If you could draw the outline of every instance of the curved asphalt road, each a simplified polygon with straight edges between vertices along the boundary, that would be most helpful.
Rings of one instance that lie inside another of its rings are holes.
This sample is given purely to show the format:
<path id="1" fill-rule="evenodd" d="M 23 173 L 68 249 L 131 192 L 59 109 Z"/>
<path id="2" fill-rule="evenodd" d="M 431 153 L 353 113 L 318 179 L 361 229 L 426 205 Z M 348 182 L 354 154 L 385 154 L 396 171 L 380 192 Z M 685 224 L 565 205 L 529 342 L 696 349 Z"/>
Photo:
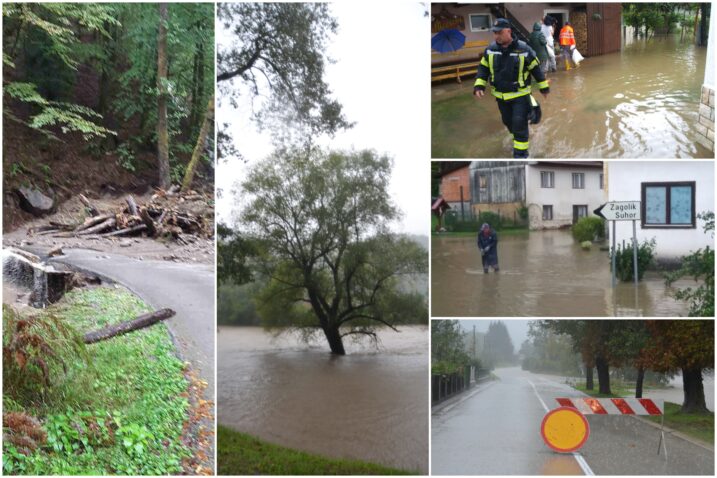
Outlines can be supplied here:
<path id="1" fill-rule="evenodd" d="M 203 265 L 132 259 L 121 255 L 81 249 L 65 249 L 63 256 L 51 258 L 48 262 L 60 262 L 107 278 L 128 288 L 155 309 L 168 307 L 176 311 L 176 315 L 165 322 L 172 334 L 183 359 L 190 362 L 198 377 L 209 383 L 205 393 L 207 399 L 214 401 L 214 359 L 216 326 L 214 321 L 215 283 L 214 269 L 212 265 Z"/>

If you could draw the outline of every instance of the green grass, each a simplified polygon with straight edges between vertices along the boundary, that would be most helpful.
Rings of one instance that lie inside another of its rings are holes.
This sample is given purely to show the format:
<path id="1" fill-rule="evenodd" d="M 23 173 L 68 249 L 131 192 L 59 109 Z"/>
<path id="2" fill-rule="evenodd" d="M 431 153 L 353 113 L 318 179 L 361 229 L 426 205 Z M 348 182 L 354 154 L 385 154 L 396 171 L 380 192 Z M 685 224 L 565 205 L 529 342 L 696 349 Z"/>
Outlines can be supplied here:
<path id="1" fill-rule="evenodd" d="M 183 373 L 183 364 L 175 355 L 175 350 L 165 324 L 156 325 L 86 347 L 87 362 L 76 356 L 64 357 L 68 369 L 66 375 L 59 366 L 52 370 L 52 385 L 39 396 L 18 395 L 14 390 L 3 389 L 4 403 L 38 418 L 47 432 L 47 441 L 30 456 L 23 456 L 14 445 L 4 441 L 4 474 L 105 475 L 146 475 L 177 474 L 182 472 L 181 460 L 189 455 L 189 450 L 181 441 L 182 428 L 188 414 L 188 400 L 183 395 L 189 387 Z M 55 315 L 82 333 L 135 317 L 151 309 L 126 290 L 103 287 L 71 291 L 60 302 L 42 312 Z"/>
<path id="2" fill-rule="evenodd" d="M 217 462 L 219 475 L 410 475 L 419 473 L 400 470 L 355 460 L 331 459 L 291 449 L 268 443 L 243 433 L 234 431 L 219 425 L 217 439 Z"/>
<path id="3" fill-rule="evenodd" d="M 499 236 L 511 236 L 528 235 L 530 231 L 526 228 L 509 228 L 496 231 Z M 432 235 L 434 236 L 447 237 L 476 237 L 478 232 L 479 231 L 469 231 L 465 232 L 443 232 L 439 233 L 433 232 Z"/>
<path id="4" fill-rule="evenodd" d="M 611 394 L 602 394 L 598 392 L 598 383 L 595 379 L 594 386 L 594 390 L 587 390 L 584 382 L 574 385 L 574 388 L 590 396 L 598 398 L 628 397 L 634 393 L 634 387 L 632 388 L 627 384 L 622 384 L 611 380 Z"/>
<path id="5" fill-rule="evenodd" d="M 681 405 L 670 402 L 665 402 L 664 425 L 691 437 L 696 438 L 709 444 L 714 446 L 714 413 L 704 414 L 687 414 L 681 413 Z M 647 419 L 656 423 L 661 423 L 661 417 L 647 417 Z"/>

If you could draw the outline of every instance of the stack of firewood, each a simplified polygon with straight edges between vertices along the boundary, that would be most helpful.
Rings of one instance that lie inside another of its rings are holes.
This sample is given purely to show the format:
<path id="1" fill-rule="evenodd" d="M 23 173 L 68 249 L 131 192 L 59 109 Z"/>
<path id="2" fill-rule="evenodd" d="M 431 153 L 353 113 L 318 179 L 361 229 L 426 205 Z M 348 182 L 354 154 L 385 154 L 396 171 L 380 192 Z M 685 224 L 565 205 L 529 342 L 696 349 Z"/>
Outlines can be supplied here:
<path id="1" fill-rule="evenodd" d="M 103 213 L 80 193 L 79 198 L 84 206 L 87 216 L 82 223 L 78 224 L 51 221 L 46 225 L 32 228 L 27 232 L 31 235 L 50 235 L 54 237 L 106 237 L 143 235 L 154 238 L 170 238 L 182 243 L 192 242 L 193 238 L 198 237 L 210 238 L 214 235 L 212 219 L 199 215 L 193 214 L 178 206 L 189 201 L 207 201 L 204 196 L 193 191 L 186 194 L 181 194 L 171 190 L 155 193 L 149 202 L 139 206 L 131 195 L 126 196 L 125 201 L 126 205 L 118 213 Z"/>

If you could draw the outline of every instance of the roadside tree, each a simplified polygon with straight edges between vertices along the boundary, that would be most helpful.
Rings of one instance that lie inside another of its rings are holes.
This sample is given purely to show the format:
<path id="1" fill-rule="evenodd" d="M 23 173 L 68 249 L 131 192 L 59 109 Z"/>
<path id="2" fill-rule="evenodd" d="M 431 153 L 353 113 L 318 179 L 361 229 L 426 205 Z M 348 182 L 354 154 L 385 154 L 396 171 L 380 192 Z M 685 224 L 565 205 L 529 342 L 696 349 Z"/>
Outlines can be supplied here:
<path id="1" fill-rule="evenodd" d="M 651 334 L 651 339 L 646 350 L 645 358 L 651 369 L 665 373 L 681 371 L 683 378 L 684 399 L 681 411 L 685 413 L 710 413 L 706 406 L 702 374 L 704 370 L 714 369 L 714 320 L 677 320 L 655 320 L 647 321 L 647 326 Z"/>
<path id="2" fill-rule="evenodd" d="M 220 42 L 217 55 L 217 82 L 221 98 L 226 98 L 236 108 L 242 94 L 251 99 L 254 118 L 260 127 L 270 127 L 274 138 L 286 143 L 287 136 L 304 141 L 322 134 L 333 134 L 352 125 L 344 117 L 341 104 L 332 97 L 332 92 L 324 79 L 326 64 L 330 62 L 326 55 L 328 44 L 338 27 L 337 21 L 330 15 L 330 4 L 314 3 L 219 3 L 217 13 L 218 23 L 231 33 L 230 40 L 224 43 Z M 226 157 L 233 145 L 232 138 L 223 133 L 220 137 L 220 157 Z M 293 128 L 286 128 L 285 124 L 291 124 Z"/>
<path id="3" fill-rule="evenodd" d="M 268 284 L 257 297 L 258 309 L 265 325 L 272 327 L 296 327 L 309 334 L 322 330 L 333 354 L 345 355 L 344 338 L 348 336 L 368 336 L 376 340 L 375 326 L 382 325 L 395 329 L 397 324 L 425 322 L 428 318 L 425 297 L 413 287 L 413 280 L 427 272 L 427 252 L 416 242 L 390 231 L 389 223 L 398 217 L 397 207 L 389 200 L 388 187 L 392 161 L 371 151 L 347 152 L 327 152 L 316 149 L 289 148 L 275 154 L 254 166 L 241 188 L 250 199 L 240 215 L 244 230 L 261 244 L 258 260 L 254 261 L 257 272 L 268 279 Z"/>

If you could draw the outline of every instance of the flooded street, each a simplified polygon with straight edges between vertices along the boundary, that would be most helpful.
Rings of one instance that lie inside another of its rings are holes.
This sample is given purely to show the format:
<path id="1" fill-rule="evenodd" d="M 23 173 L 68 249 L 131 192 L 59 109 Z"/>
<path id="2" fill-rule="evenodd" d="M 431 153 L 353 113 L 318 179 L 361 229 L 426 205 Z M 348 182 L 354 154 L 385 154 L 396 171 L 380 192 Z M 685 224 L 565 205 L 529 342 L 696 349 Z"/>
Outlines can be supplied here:
<path id="1" fill-rule="evenodd" d="M 705 70 L 706 48 L 679 41 L 679 34 L 647 40 L 624 39 L 622 52 L 587 58 L 577 70 L 564 71 L 564 63 L 558 58 L 559 72 L 548 74 L 551 92 L 547 100 L 534 88 L 534 96 L 542 105 L 542 120 L 539 125 L 530 127 L 530 156 L 536 158 L 711 158 L 715 155 L 696 142 L 693 127 L 698 121 L 699 98 Z M 478 101 L 472 97 L 473 79 L 467 76 L 462 85 L 448 82 L 432 88 L 432 158 L 510 158 L 512 145 L 509 134 L 501 122 L 495 99 L 490 96 Z"/>
<path id="2" fill-rule="evenodd" d="M 672 289 L 666 287 L 661 275 L 655 272 L 648 272 L 635 290 L 633 283 L 617 283 L 616 289 L 612 290 L 608 253 L 595 245 L 588 251 L 582 250 L 568 231 L 532 231 L 518 235 L 499 235 L 498 249 L 500 273 L 484 274 L 474 237 L 432 237 L 431 284 L 432 317 L 480 316 L 585 316 L 589 317 L 610 316 L 685 316 L 688 306 L 671 298 Z M 695 285 L 690 280 L 677 281 L 676 286 Z"/>
<path id="3" fill-rule="evenodd" d="M 275 339 L 260 327 L 220 327 L 218 333 L 218 422 L 273 443 L 330 457 L 358 459 L 424 474 L 428 471 L 428 334 L 426 326 L 404 326 L 399 334 L 388 329 L 379 331 L 380 346 L 378 350 L 367 342 L 360 344 L 346 342 L 347 356 L 331 356 L 324 339 L 316 340 L 307 345 L 297 335 L 283 335 Z"/>

